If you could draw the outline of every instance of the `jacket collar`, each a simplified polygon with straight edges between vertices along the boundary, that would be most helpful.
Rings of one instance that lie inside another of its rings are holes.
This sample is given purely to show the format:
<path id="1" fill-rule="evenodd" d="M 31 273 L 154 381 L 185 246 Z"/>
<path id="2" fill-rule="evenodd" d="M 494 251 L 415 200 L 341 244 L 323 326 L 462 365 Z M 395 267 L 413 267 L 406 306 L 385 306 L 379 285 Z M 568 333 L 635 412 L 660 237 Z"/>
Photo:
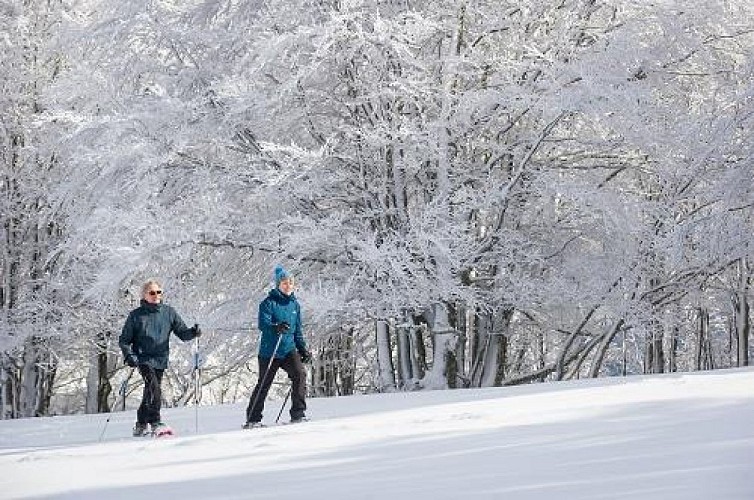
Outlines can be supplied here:
<path id="1" fill-rule="evenodd" d="M 269 292 L 269 296 L 279 303 L 286 303 L 292 300 L 296 300 L 293 292 L 287 296 L 282 293 L 278 288 L 274 288 Z"/>
<path id="2" fill-rule="evenodd" d="M 162 303 L 154 304 L 150 303 L 143 299 L 141 299 L 140 303 L 141 307 L 150 312 L 157 312 L 161 309 Z"/>

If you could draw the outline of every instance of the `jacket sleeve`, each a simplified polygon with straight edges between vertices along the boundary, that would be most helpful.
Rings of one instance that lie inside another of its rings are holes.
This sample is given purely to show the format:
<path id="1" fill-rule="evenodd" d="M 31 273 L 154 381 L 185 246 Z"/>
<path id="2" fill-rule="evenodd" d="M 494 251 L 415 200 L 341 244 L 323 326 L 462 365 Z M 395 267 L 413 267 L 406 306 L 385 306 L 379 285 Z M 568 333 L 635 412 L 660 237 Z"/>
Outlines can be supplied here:
<path id="1" fill-rule="evenodd" d="M 133 356 L 133 343 L 135 335 L 133 313 L 129 313 L 119 338 L 119 345 L 123 355 L 126 360 L 129 356 Z"/>
<path id="2" fill-rule="evenodd" d="M 302 326 L 301 309 L 299 304 L 297 302 L 297 317 L 296 324 L 294 330 L 294 339 L 297 350 L 301 351 L 306 349 L 307 346 L 304 338 L 302 330 Z"/>
<path id="3" fill-rule="evenodd" d="M 274 333 L 273 329 L 272 318 L 272 305 L 269 300 L 265 299 L 260 303 L 258 313 L 258 329 L 264 334 L 270 334 Z"/>
<path id="4" fill-rule="evenodd" d="M 180 316 L 176 311 L 171 308 L 172 317 L 171 320 L 171 329 L 175 334 L 177 336 L 183 341 L 189 341 L 195 338 L 196 334 L 195 330 L 192 328 L 188 328 Z"/>

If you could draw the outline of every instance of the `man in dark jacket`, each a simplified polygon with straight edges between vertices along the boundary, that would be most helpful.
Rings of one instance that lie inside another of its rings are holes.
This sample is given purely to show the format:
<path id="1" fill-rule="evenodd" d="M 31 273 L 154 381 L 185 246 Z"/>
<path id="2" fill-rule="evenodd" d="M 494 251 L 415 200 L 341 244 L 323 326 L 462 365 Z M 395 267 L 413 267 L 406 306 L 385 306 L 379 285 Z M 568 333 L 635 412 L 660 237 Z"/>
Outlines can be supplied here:
<path id="1" fill-rule="evenodd" d="M 274 271 L 275 287 L 259 305 L 258 318 L 258 327 L 261 332 L 258 354 L 259 374 L 258 380 L 251 396 L 247 411 L 245 429 L 261 426 L 264 401 L 278 369 L 283 368 L 292 382 L 290 418 L 292 423 L 305 421 L 306 372 L 303 363 L 308 363 L 311 359 L 302 331 L 301 308 L 293 292 L 294 286 L 293 277 L 281 266 L 277 266 Z"/>
<path id="2" fill-rule="evenodd" d="M 118 341 L 126 363 L 132 367 L 137 367 L 144 380 L 144 390 L 141 404 L 137 412 L 137 421 L 133 430 L 134 437 L 148 434 L 147 425 L 151 424 L 151 432 L 156 433 L 163 424 L 160 417 L 161 401 L 161 383 L 164 371 L 168 366 L 170 332 L 174 333 L 184 342 L 200 336 L 202 332 L 196 324 L 189 329 L 175 310 L 168 305 L 162 303 L 162 287 L 156 279 L 150 279 L 142 287 L 141 305 L 130 312 Z"/>

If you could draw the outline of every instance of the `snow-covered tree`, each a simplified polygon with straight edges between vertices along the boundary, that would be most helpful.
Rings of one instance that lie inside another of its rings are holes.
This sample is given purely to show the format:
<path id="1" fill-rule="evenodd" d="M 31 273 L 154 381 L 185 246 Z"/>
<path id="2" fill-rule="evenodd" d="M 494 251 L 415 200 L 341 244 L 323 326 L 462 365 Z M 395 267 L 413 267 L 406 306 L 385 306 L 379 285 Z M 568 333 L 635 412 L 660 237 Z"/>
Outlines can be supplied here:
<path id="1" fill-rule="evenodd" d="M 62 2 L 4 2 L 0 15 L 2 73 L 0 80 L 3 89 L 0 105 L 2 124 L 0 129 L 0 289 L 0 360 L 2 379 L 0 416 L 30 416 L 48 413 L 58 362 L 56 336 L 68 329 L 64 292 L 57 278 L 60 263 L 55 249 L 66 233 L 66 220 L 61 214 L 56 188 L 70 173 L 59 157 L 59 139 L 65 130 L 44 116 L 50 102 L 46 100 L 46 91 L 59 75 L 63 65 L 62 56 L 56 46 L 59 21 L 66 9 Z"/>
<path id="2" fill-rule="evenodd" d="M 188 321 L 202 324 L 204 395 L 218 402 L 247 398 L 258 301 L 265 295 L 274 263 L 282 262 L 296 274 L 315 360 L 311 385 L 315 393 L 495 385 L 599 375 L 746 365 L 749 358 L 753 189 L 751 169 L 752 47 L 751 7 L 744 2 L 701 2 L 694 10 L 613 0 L 567 0 L 559 3 L 440 0 L 397 2 L 282 0 L 169 4 L 102 0 L 51 18 L 41 4 L 12 10 L 3 19 L 11 31 L 34 17 L 38 30 L 24 31 L 31 43 L 10 45 L 3 57 L 13 62 L 2 104 L 16 122 L 4 121 L 4 193 L 3 318 L 7 370 L 20 363 L 22 341 L 45 320 L 46 331 L 66 332 L 66 351 L 46 350 L 64 373 L 58 382 L 76 388 L 88 380 L 87 400 L 62 407 L 107 411 L 114 396 L 110 381 L 122 379 L 115 340 L 128 310 L 138 304 L 138 287 L 149 275 L 162 278 L 170 301 Z M 184 404 L 194 398 L 190 346 L 178 346 L 166 381 L 168 404 Z"/>

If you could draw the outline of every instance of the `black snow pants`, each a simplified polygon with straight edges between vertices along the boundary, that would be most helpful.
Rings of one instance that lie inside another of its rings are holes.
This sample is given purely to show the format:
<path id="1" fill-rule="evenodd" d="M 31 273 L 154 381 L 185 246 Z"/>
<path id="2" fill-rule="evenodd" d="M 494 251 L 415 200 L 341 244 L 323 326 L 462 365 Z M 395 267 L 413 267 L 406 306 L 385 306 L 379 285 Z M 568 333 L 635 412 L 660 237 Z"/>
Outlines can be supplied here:
<path id="1" fill-rule="evenodd" d="M 305 416 L 306 404 L 305 400 L 306 390 L 306 372 L 299 353 L 295 350 L 283 359 L 273 358 L 270 365 L 270 358 L 258 357 L 259 371 L 260 376 L 254 389 L 246 413 L 248 422 L 261 422 L 265 400 L 278 369 L 281 368 L 286 372 L 292 383 L 290 419 L 298 419 Z"/>
<path id="2" fill-rule="evenodd" d="M 141 375 L 144 381 L 144 390 L 141 403 L 137 411 L 137 422 L 143 424 L 153 424 L 161 421 L 160 415 L 162 395 L 161 394 L 161 383 L 164 371 L 163 369 L 157 369 L 145 364 L 141 364 L 138 368 Z"/>

